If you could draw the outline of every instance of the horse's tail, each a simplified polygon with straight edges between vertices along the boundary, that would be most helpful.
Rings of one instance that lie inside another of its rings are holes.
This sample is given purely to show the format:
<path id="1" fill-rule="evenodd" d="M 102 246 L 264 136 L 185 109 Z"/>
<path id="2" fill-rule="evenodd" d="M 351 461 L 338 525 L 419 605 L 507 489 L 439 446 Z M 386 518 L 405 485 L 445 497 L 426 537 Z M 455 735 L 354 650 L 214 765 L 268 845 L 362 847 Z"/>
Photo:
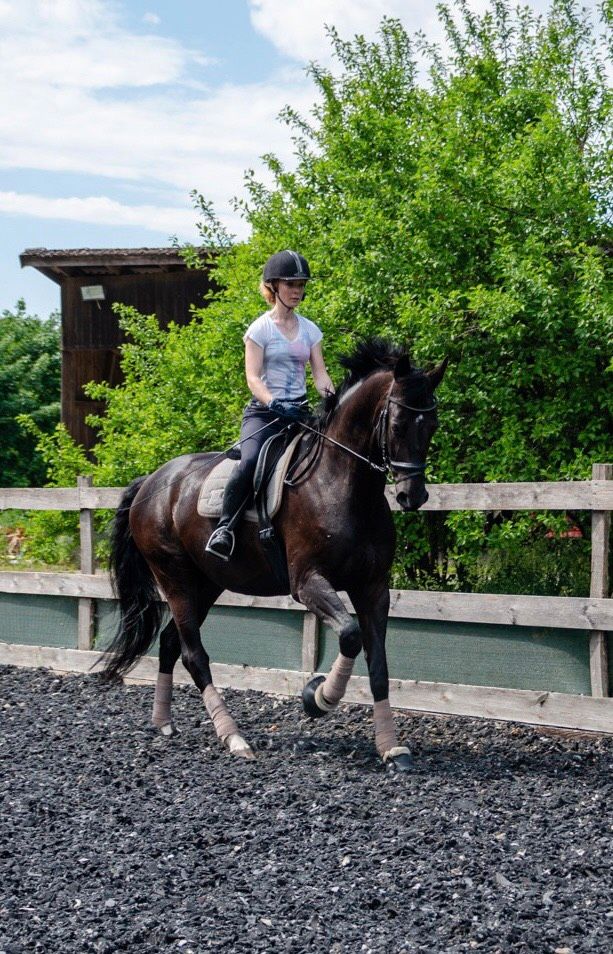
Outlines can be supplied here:
<path id="1" fill-rule="evenodd" d="M 108 656 L 101 674 L 104 679 L 110 681 L 122 677 L 148 649 L 155 637 L 160 625 L 162 614 L 154 578 L 150 568 L 134 542 L 129 524 L 130 509 L 137 493 L 146 477 L 139 477 L 125 491 L 114 519 L 111 544 L 110 567 L 113 589 L 119 601 L 120 619 L 115 636 L 106 651 Z"/>

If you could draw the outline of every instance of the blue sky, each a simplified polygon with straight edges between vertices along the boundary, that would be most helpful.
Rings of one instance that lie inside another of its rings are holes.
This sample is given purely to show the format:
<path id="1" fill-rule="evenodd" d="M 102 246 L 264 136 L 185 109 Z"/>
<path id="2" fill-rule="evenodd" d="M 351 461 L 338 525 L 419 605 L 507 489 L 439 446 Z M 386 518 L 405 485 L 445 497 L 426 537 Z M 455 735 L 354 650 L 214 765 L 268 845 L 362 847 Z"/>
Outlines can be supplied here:
<path id="1" fill-rule="evenodd" d="M 433 39 L 441 37 L 431 0 L 301 0 L 9 0 L 0 2 L 0 311 L 24 297 L 30 311 L 45 316 L 60 304 L 57 286 L 31 268 L 20 270 L 18 256 L 25 248 L 127 247 L 168 245 L 171 234 L 188 241 L 196 238 L 189 192 L 195 188 L 209 198 L 231 232 L 245 237 L 245 225 L 232 210 L 230 198 L 241 193 L 243 173 L 249 167 L 261 171 L 260 156 L 270 150 L 291 164 L 291 146 L 287 129 L 276 118 L 281 108 L 288 103 L 307 115 L 315 94 L 303 70 L 310 59 L 329 62 L 330 52 L 324 24 L 334 24 L 345 38 L 359 32 L 372 37 L 383 14 L 400 17 L 410 31 L 422 29 Z M 531 0 L 530 6 L 541 13 L 548 7 L 547 0 Z M 471 0 L 476 12 L 484 9 L 488 0 Z"/>

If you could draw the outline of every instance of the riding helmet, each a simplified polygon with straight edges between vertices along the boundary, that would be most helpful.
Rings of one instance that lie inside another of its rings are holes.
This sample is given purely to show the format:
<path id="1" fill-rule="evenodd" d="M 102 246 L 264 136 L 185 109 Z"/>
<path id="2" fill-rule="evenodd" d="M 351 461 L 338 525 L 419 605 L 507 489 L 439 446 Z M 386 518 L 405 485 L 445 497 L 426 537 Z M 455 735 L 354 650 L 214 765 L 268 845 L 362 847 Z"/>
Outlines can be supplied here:
<path id="1" fill-rule="evenodd" d="M 264 267 L 263 277 L 264 283 L 269 283 L 275 280 L 283 280 L 287 281 L 298 280 L 305 281 L 311 279 L 310 269 L 307 261 L 303 256 L 296 252 L 291 250 L 284 250 L 273 255 L 269 258 Z"/>

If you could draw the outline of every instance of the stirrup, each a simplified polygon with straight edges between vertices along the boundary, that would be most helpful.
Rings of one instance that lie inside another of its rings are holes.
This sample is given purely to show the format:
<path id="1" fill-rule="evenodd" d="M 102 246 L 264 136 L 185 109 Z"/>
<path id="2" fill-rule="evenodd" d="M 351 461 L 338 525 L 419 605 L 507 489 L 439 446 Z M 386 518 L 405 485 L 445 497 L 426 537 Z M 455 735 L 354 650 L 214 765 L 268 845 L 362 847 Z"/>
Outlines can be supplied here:
<path id="1" fill-rule="evenodd" d="M 225 561 L 229 561 L 234 551 L 235 545 L 235 536 L 233 531 L 226 526 L 222 525 L 217 527 L 210 536 L 205 548 L 205 552 L 208 552 Z"/>

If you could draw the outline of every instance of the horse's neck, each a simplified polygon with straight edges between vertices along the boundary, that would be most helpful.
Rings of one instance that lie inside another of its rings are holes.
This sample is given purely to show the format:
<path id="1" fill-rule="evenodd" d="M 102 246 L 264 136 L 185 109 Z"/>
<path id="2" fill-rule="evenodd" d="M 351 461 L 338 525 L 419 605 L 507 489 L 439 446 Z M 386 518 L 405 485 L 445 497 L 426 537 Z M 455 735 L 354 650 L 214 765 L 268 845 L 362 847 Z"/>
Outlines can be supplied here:
<path id="1" fill-rule="evenodd" d="M 376 424 L 392 379 L 392 373 L 383 371 L 374 373 L 359 383 L 345 398 L 341 398 L 327 433 L 336 440 L 340 441 L 360 453 L 367 455 L 371 449 Z"/>

